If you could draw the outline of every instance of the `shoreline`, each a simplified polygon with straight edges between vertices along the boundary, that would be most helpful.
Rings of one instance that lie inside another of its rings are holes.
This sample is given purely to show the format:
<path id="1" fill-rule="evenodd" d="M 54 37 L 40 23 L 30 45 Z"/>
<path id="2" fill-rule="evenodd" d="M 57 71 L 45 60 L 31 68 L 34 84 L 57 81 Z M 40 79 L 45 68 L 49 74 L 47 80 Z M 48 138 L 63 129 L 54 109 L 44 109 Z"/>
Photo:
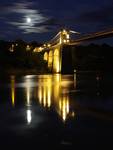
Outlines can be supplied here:
<path id="1" fill-rule="evenodd" d="M 27 74 L 31 75 L 34 74 L 38 75 L 43 74 L 50 74 L 46 71 L 44 71 L 40 70 L 40 71 L 36 69 L 25 69 L 21 68 L 23 69 L 0 69 L 0 73 L 6 75 L 29 75 Z"/>

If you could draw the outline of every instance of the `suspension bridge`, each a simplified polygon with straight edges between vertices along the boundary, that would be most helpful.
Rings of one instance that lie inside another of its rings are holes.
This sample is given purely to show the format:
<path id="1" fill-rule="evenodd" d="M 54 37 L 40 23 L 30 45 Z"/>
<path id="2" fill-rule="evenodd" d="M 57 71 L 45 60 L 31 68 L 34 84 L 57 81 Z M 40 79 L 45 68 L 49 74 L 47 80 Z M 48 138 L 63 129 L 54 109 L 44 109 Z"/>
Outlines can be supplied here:
<path id="1" fill-rule="evenodd" d="M 111 37 L 113 36 L 113 29 L 106 30 L 88 34 L 86 35 L 82 35 L 78 32 L 70 30 L 63 29 L 48 42 L 44 44 L 40 47 L 36 47 L 34 50 L 34 52 L 43 53 L 43 59 L 47 62 L 49 70 L 54 73 L 61 73 L 63 68 L 63 64 L 64 58 L 63 60 L 63 55 L 65 52 L 65 46 L 69 46 L 70 47 L 69 50 L 70 52 L 67 54 L 71 55 L 71 53 L 70 49 L 74 46 L 74 47 L 81 44 L 81 43 L 97 39 L 99 39 Z M 79 35 L 78 38 L 74 39 L 71 38 L 72 35 Z M 70 60 L 65 60 L 68 61 Z M 69 61 L 68 63 L 70 63 Z M 69 67 L 68 65 L 67 67 Z M 71 68 L 71 65 L 70 66 Z"/>

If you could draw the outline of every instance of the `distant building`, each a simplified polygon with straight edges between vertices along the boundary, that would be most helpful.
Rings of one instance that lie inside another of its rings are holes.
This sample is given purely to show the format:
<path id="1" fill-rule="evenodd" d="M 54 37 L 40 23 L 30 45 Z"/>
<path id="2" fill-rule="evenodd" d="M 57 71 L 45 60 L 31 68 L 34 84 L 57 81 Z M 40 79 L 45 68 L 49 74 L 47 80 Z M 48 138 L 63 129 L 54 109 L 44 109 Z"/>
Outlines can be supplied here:
<path id="1" fill-rule="evenodd" d="M 44 49 L 41 47 L 35 47 L 33 51 L 34 52 L 40 52 Z"/>

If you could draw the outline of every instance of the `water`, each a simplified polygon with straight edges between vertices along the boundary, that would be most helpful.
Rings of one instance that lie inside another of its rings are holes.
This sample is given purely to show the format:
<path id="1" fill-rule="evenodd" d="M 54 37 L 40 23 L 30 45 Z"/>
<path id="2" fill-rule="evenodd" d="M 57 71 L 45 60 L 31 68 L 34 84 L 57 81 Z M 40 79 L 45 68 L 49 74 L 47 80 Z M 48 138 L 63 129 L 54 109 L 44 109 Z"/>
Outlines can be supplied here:
<path id="1" fill-rule="evenodd" d="M 68 75 L 62 75 L 58 74 L 52 75 L 42 75 L 10 76 L 0 77 L 0 145 L 3 146 L 20 147 L 22 146 L 26 148 L 30 146 L 35 147 L 36 145 L 40 149 L 44 147 L 49 148 L 53 146 L 59 148 L 67 148 L 71 149 L 75 148 L 79 149 L 88 148 L 95 148 L 99 146 L 103 147 L 107 146 L 107 148 L 112 146 L 113 130 L 113 85 L 112 76 L 102 74 L 98 72 L 82 72 L 78 74 Z"/>

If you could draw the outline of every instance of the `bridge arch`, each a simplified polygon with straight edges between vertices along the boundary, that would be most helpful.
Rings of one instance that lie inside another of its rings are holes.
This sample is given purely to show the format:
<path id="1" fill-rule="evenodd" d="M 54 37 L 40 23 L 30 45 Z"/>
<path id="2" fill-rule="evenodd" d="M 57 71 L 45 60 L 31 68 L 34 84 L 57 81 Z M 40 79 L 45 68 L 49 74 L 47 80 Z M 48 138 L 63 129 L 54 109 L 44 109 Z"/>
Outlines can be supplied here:
<path id="1" fill-rule="evenodd" d="M 52 68 L 53 60 L 53 54 L 52 50 L 49 51 L 48 60 L 48 67 L 51 68 Z"/>
<path id="2" fill-rule="evenodd" d="M 60 51 L 57 47 L 54 51 L 53 58 L 54 62 L 53 60 L 53 71 L 57 73 L 60 72 L 60 62 L 61 64 L 60 59 Z"/>
<path id="3" fill-rule="evenodd" d="M 48 53 L 46 51 L 44 54 L 44 60 L 47 61 L 48 61 Z"/>

